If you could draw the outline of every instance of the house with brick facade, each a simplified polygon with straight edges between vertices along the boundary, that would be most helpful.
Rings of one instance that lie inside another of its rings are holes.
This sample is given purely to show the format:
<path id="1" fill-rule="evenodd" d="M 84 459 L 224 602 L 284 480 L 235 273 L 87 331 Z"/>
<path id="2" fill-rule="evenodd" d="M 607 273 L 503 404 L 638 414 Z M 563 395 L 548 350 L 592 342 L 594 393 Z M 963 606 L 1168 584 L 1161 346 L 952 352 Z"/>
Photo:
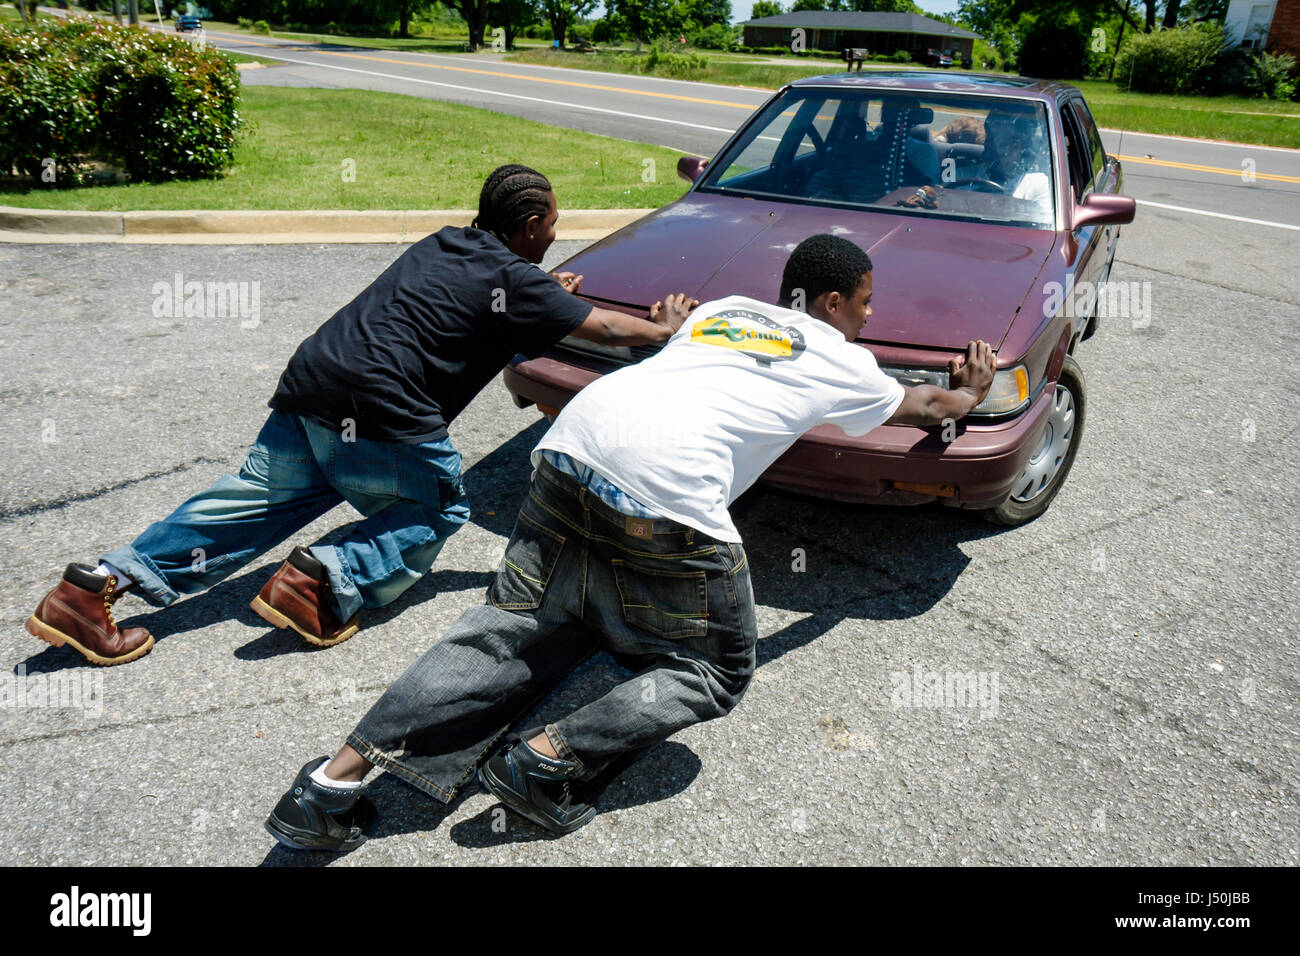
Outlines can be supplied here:
<path id="1" fill-rule="evenodd" d="M 1235 45 L 1277 53 L 1290 53 L 1300 59 L 1300 0 L 1230 0 L 1224 21 L 1225 31 Z"/>

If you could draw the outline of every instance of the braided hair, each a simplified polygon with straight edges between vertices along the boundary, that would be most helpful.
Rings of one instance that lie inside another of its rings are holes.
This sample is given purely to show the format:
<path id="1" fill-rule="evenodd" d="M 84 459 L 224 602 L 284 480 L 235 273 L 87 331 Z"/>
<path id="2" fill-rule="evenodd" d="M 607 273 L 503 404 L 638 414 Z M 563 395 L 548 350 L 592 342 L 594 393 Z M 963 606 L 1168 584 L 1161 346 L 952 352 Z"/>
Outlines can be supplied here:
<path id="1" fill-rule="evenodd" d="M 552 188 L 546 177 L 535 170 L 519 164 L 498 166 L 485 180 L 480 196 L 478 214 L 472 223 L 472 227 L 492 233 L 503 242 L 507 241 L 517 228 L 534 216 L 545 218 L 549 212 L 549 198 Z"/>

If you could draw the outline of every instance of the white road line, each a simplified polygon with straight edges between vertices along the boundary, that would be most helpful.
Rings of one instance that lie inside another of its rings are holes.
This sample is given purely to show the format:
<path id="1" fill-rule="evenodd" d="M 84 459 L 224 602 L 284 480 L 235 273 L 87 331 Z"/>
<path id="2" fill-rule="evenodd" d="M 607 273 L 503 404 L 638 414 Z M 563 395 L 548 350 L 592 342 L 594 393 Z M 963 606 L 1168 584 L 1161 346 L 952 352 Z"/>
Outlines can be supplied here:
<path id="1" fill-rule="evenodd" d="M 530 102 L 587 111 L 720 133 L 729 135 L 735 132 L 735 128 L 720 128 L 678 120 L 632 113 L 624 111 L 499 91 L 482 89 L 419 78 L 300 60 L 267 53 L 258 54 L 286 62 L 329 70 L 336 70 L 474 93 L 482 95 L 503 97 Z"/>
<path id="2" fill-rule="evenodd" d="M 1125 137 L 1137 136 L 1172 140 L 1192 144 L 1251 150 L 1266 150 L 1282 152 L 1293 155 L 1300 154 L 1300 149 L 1238 143 L 1237 142 L 1187 137 L 1168 134 L 1156 134 L 1132 130 L 1122 130 L 1114 128 L 1099 127 L 1100 131 L 1114 134 Z"/>
<path id="3" fill-rule="evenodd" d="M 1300 225 L 1296 225 L 1256 219 L 1197 209 L 1143 200 L 1138 199 L 1136 204 L 1175 211 L 1229 220 L 1251 224 L 1255 224 L 1291 230 L 1300 231 Z"/>

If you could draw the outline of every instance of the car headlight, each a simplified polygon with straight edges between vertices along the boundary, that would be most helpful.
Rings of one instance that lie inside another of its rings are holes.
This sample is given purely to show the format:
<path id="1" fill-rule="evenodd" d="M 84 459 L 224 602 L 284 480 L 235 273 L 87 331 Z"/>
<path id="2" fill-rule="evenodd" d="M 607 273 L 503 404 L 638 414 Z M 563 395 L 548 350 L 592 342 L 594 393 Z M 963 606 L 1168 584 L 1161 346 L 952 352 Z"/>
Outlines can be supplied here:
<path id="1" fill-rule="evenodd" d="M 1029 381 L 1027 371 L 1023 365 L 997 371 L 987 398 L 972 410 L 971 415 L 1003 415 L 1017 410 L 1029 398 Z M 950 387 L 948 372 L 944 369 L 906 368 L 881 366 L 881 371 L 908 387 L 931 385 L 946 389 Z"/>
<path id="2" fill-rule="evenodd" d="M 987 397 L 970 413 L 978 415 L 1000 415 L 1015 411 L 1027 401 L 1029 394 L 1029 383 L 1027 371 L 1024 366 L 1020 365 L 997 371 Z"/>

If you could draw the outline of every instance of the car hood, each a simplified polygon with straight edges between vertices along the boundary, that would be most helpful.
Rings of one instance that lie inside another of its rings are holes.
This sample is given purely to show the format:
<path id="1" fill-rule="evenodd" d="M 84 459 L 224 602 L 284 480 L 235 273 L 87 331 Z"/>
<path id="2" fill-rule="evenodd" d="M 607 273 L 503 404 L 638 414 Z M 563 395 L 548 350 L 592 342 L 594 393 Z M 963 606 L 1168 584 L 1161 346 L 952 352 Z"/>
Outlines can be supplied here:
<path id="1" fill-rule="evenodd" d="M 690 192 L 685 197 L 607 237 L 566 262 L 561 268 L 584 274 L 582 294 L 608 302 L 644 307 L 670 293 L 685 292 L 703 301 L 737 294 L 775 303 L 785 261 L 797 244 L 810 235 L 826 232 L 842 236 L 867 250 L 873 261 L 873 314 L 859 337 L 866 341 L 942 349 L 962 349 L 971 338 L 1000 343 L 1053 245 L 1055 233 L 1044 230 L 752 200 Z"/>

